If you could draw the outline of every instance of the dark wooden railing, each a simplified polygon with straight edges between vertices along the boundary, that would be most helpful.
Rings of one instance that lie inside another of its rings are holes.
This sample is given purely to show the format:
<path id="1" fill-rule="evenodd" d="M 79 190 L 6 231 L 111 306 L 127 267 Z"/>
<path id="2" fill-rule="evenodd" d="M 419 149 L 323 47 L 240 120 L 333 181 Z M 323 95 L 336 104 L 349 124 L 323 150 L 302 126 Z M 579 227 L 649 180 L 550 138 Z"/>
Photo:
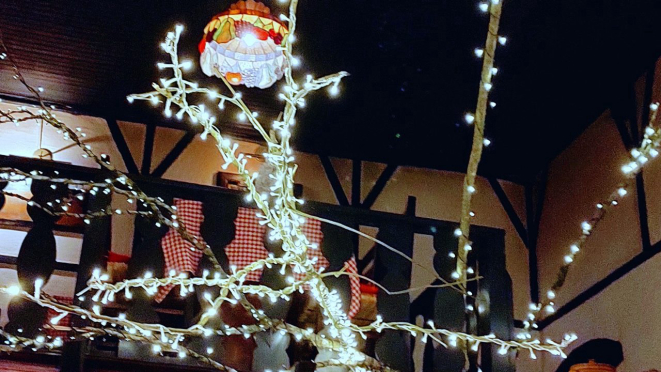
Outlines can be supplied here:
<path id="1" fill-rule="evenodd" d="M 414 321 L 418 315 L 433 320 L 438 327 L 461 330 L 467 320 L 471 331 L 483 334 L 493 333 L 502 338 L 511 339 L 513 326 L 511 282 L 505 268 L 504 232 L 497 229 L 474 226 L 472 233 L 474 255 L 472 265 L 479 269 L 480 282 L 471 282 L 471 290 L 476 299 L 476 310 L 467 318 L 463 296 L 452 288 L 427 289 L 411 304 L 409 294 L 390 296 L 380 290 L 377 296 L 377 311 L 387 321 Z M 429 258 L 440 277 L 448 277 L 456 262 L 447 255 L 456 249 L 455 223 L 425 218 L 415 217 L 411 201 L 407 214 L 402 215 L 314 202 L 307 202 L 303 209 L 308 213 L 337 221 L 354 228 L 365 226 L 378 228 L 378 238 L 412 257 L 415 234 L 431 236 L 436 255 Z M 211 186 L 205 186 L 138 176 L 131 176 L 148 195 L 159 196 L 170 204 L 175 197 L 203 201 L 205 221 L 202 230 L 203 237 L 226 268 L 229 264 L 223 248 L 233 239 L 235 210 L 244 204 L 242 193 Z M 63 371 L 80 371 L 87 365 L 105 360 L 120 360 L 124 363 L 163 363 L 163 359 L 154 358 L 142 346 L 106 339 L 93 342 L 66 344 L 61 366 Z M 148 296 L 136 292 L 131 303 L 121 303 L 105 311 L 126 311 L 127 316 L 135 320 L 182 326 L 193 325 L 200 310 L 199 300 L 201 294 L 156 306 Z M 18 277 L 28 289 L 35 275 L 47 278 L 58 265 L 55 258 L 22 264 L 22 257 L 45 255 L 44 250 L 54 251 L 55 247 L 40 243 L 53 238 L 53 220 L 31 214 L 33 221 L 18 258 L 0 258 L 8 263 L 15 263 L 20 272 Z M 163 276 L 163 254 L 159 241 L 167 231 L 137 217 L 132 258 L 128 265 L 127 277 L 138 277 L 148 270 Z M 77 267 L 76 291 L 81 290 L 95 267 L 104 267 L 111 240 L 110 231 L 111 219 L 107 217 L 94 220 L 84 228 L 81 257 Z M 410 336 L 395 332 L 386 333 L 367 340 L 366 351 L 402 372 L 413 370 L 412 353 L 414 345 Z M 410 288 L 412 267 L 409 261 L 380 246 L 375 246 L 370 256 L 374 257 L 373 279 L 392 291 Z M 60 172 L 58 176 L 82 180 L 103 179 L 101 170 L 31 159 L 0 155 L 0 166 L 17 168 L 26 171 Z M 329 270 L 338 270 L 357 250 L 357 240 L 354 234 L 332 225 L 322 224 L 324 239 L 322 249 L 330 264 Z M 425 350 L 424 371 L 460 371 L 464 363 L 463 353 L 457 349 L 434 348 L 429 342 Z M 512 355 L 502 356 L 485 345 L 481 357 L 482 371 L 513 372 Z M 242 351 L 252 350 L 255 355 L 280 355 L 288 351 L 290 359 L 296 359 L 296 353 L 306 355 L 304 350 L 265 350 L 272 346 L 267 339 L 242 347 Z M 338 289 L 348 307 L 349 283 L 348 277 L 328 278 L 328 286 Z M 98 210 L 108 207 L 110 200 L 105 194 L 86 200 L 86 210 Z M 272 317 L 286 318 L 291 315 L 287 303 L 264 310 Z M 262 283 L 282 287 L 281 276 L 264 273 Z M 185 369 L 195 366 L 173 358 L 167 361 Z M 33 198 L 49 198 L 39 188 L 33 186 Z M 218 340 L 202 340 L 201 348 L 218 344 Z M 88 299 L 76 301 L 80 306 L 89 307 Z M 238 346 L 226 342 L 225 349 Z M 33 325 L 44 319 L 30 319 Z M 10 325 L 20 320 L 10 318 Z M 209 266 L 203 259 L 201 267 Z M 36 238 L 40 244 L 30 243 Z"/>

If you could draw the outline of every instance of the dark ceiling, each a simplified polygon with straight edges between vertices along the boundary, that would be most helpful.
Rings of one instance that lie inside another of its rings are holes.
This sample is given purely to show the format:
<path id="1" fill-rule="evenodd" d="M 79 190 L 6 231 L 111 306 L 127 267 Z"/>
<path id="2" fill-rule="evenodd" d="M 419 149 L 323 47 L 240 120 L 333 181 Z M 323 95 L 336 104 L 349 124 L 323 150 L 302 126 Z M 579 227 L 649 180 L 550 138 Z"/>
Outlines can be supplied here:
<path id="1" fill-rule="evenodd" d="M 297 148 L 314 153 L 459 171 L 465 168 L 473 129 L 462 123 L 463 113 L 474 110 L 481 61 L 474 57 L 473 50 L 483 44 L 488 18 L 478 10 L 477 0 L 358 0 L 352 1 L 300 0 L 298 46 L 303 63 L 300 73 L 312 72 L 317 76 L 345 69 L 352 74 L 342 85 L 343 95 L 331 101 L 325 93 L 315 96 L 300 116 L 295 139 Z M 614 98 L 651 65 L 661 53 L 660 0 L 504 0 L 501 30 L 508 38 L 507 46 L 498 48 L 495 61 L 499 69 L 491 96 L 498 105 L 488 113 L 486 131 L 493 144 L 485 151 L 481 173 L 523 182 L 538 172 L 613 102 Z M 2 0 L 0 4 L 0 24 L 5 40 L 29 81 L 36 86 L 44 86 L 46 99 L 78 111 L 115 118 L 172 126 L 188 126 L 166 120 L 145 104 L 128 105 L 124 97 L 129 93 L 147 91 L 159 75 L 154 63 L 163 59 L 157 44 L 177 21 L 187 26 L 180 48 L 193 59 L 202 29 L 211 16 L 226 8 L 231 1 L 146 1 L 124 0 L 70 1 Z M 276 117 L 280 106 L 275 89 L 242 92 L 263 117 Z M 3 64 L 0 68 L 0 92 L 11 95 L 26 95 Z M 223 129 L 245 138 L 252 132 L 243 125 L 234 122 L 234 112 L 223 121 Z M 194 76 L 203 83 L 219 84 L 195 71 Z M 267 3 L 278 13 L 284 8 L 274 0 Z"/>

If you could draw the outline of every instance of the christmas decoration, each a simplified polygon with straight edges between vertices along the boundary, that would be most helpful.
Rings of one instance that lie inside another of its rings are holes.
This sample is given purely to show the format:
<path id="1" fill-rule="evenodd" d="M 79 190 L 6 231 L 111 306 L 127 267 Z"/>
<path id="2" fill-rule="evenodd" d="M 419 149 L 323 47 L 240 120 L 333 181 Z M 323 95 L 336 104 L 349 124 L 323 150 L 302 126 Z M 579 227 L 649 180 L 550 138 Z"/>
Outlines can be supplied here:
<path id="1" fill-rule="evenodd" d="M 75 214 L 87 223 L 93 218 L 115 214 L 134 213 L 156 225 L 170 227 L 198 258 L 200 251 L 211 262 L 213 269 L 191 277 L 177 270 L 177 265 L 161 279 L 148 272 L 138 278 L 111 283 L 109 274 L 96 270 L 79 296 L 89 296 L 94 303 L 90 309 L 64 303 L 43 292 L 43 281 L 36 280 L 29 286 L 0 286 L 0 292 L 30 301 L 57 314 L 51 320 L 51 328 L 68 331 L 70 340 L 81 340 L 100 335 L 112 335 L 122 340 L 150 344 L 154 354 L 174 352 L 182 358 L 191 357 L 221 370 L 233 370 L 195 347 L 191 341 L 197 338 L 234 335 L 253 338 L 264 332 L 282 332 L 297 340 L 306 340 L 331 358 L 317 363 L 317 368 L 336 366 L 358 371 L 384 371 L 390 368 L 359 350 L 358 338 L 388 330 L 404 332 L 446 347 L 460 347 L 467 353 L 479 352 L 481 344 L 494 344 L 503 355 L 511 349 L 527 350 L 533 357 L 538 350 L 565 357 L 563 349 L 577 337 L 569 334 L 560 342 L 532 339 L 502 340 L 492 335 L 480 335 L 438 328 L 431 322 L 421 325 L 399 322 L 385 322 L 379 315 L 371 324 L 360 326 L 352 323 L 344 310 L 338 293 L 326 286 L 323 279 L 329 276 L 363 277 L 344 268 L 336 272 L 323 272 L 316 263 L 318 258 L 307 251 L 315 248 L 301 228 L 307 220 L 315 220 L 336 225 L 359 234 L 420 265 L 393 247 L 339 223 L 301 212 L 297 206 L 305 202 L 293 195 L 296 166 L 290 139 L 298 108 L 304 106 L 306 95 L 327 88 L 332 97 L 339 93 L 338 84 L 348 73 L 342 72 L 318 78 L 308 75 L 302 79 L 293 76 L 290 66 L 294 63 L 291 40 L 296 28 L 297 0 L 291 0 L 288 15 L 281 16 L 287 27 L 272 17 L 264 5 L 251 1 L 241 1 L 217 17 L 207 26 L 205 38 L 201 44 L 201 66 L 205 73 L 218 76 L 225 85 L 225 94 L 184 79 L 184 71 L 192 66 L 191 62 L 178 60 L 177 47 L 184 26 L 177 26 L 161 45 L 170 58 L 170 63 L 160 63 L 159 67 L 173 74 L 152 85 L 154 91 L 128 96 L 129 102 L 144 100 L 163 105 L 165 115 L 187 120 L 201 127 L 203 140 L 211 137 L 225 162 L 224 167 L 233 165 L 246 184 L 246 199 L 257 209 L 255 217 L 269 229 L 271 239 L 282 243 L 282 255 L 269 254 L 226 273 L 207 244 L 188 230 L 176 207 L 169 205 L 159 198 L 145 194 L 132 180 L 95 153 L 79 131 L 73 130 L 57 118 L 50 108 L 44 105 L 38 90 L 31 87 L 10 58 L 18 80 L 43 104 L 38 108 L 19 107 L 15 110 L 0 111 L 0 122 L 20 123 L 38 119 L 60 131 L 82 149 L 83 156 L 91 158 L 110 175 L 102 182 L 78 181 L 0 167 L 0 179 L 9 182 L 44 181 L 86 194 L 102 193 L 123 198 L 128 204 L 139 203 L 143 207 L 138 211 L 118 209 Z M 135 290 L 154 294 L 177 286 L 181 295 L 189 294 L 197 287 L 215 288 L 217 295 L 208 295 L 197 324 L 185 329 L 135 321 L 122 316 L 104 315 L 104 306 L 121 296 L 130 301 Z M 188 98 L 204 94 L 222 113 L 228 103 L 253 126 L 267 145 L 264 157 L 270 168 L 268 191 L 256 187 L 259 174 L 251 174 L 246 168 L 246 154 L 237 153 L 238 145 L 222 134 L 216 125 L 217 115 L 204 106 L 189 103 Z M 490 13 L 490 26 L 476 115 L 466 114 L 477 125 L 462 207 L 470 212 L 470 194 L 475 193 L 474 180 L 482 146 L 487 93 L 492 88 L 493 58 L 496 42 L 504 43 L 497 34 L 501 1 L 493 0 L 484 8 Z M 248 301 L 247 294 L 287 302 L 296 291 L 309 293 L 319 306 L 325 327 L 323 333 L 297 327 L 282 320 L 272 319 Z M 234 88 L 236 84 L 263 88 L 271 85 L 282 76 L 286 83 L 280 96 L 284 101 L 284 108 L 279 118 L 267 129 Z M 272 46 L 282 59 L 272 64 L 243 64 L 236 59 L 237 53 L 223 54 L 231 46 L 246 51 L 264 43 Z M 25 337 L 1 331 L 7 342 L 0 350 L 55 348 L 62 346 L 63 338 Z M 213 327 L 221 306 L 227 303 L 241 305 L 255 321 L 238 326 Z M 286 278 L 287 286 L 277 289 L 259 284 L 247 284 L 246 279 L 253 273 L 273 266 L 295 274 Z M 452 276 L 459 281 L 452 282 L 439 277 L 444 283 L 436 287 L 449 286 L 470 297 L 465 284 L 480 277 L 468 278 L 469 270 L 462 261 Z M 67 200 L 61 200 L 58 205 L 44 205 L 4 191 L 3 196 L 18 197 L 52 215 L 68 215 Z M 460 258 L 466 258 L 469 252 L 468 231 L 470 224 L 463 219 L 459 233 Z M 79 328 L 58 325 L 59 320 L 72 317 L 86 319 L 91 325 Z M 238 71 L 223 67 L 239 66 Z M 221 54 L 217 48 L 224 44 Z"/>
<path id="2" fill-rule="evenodd" d="M 268 88 L 282 78 L 284 71 L 288 66 L 288 60 L 281 49 L 281 45 L 288 32 L 287 27 L 276 18 L 270 14 L 270 9 L 260 2 L 249 0 L 245 1 L 241 0 L 231 6 L 230 9 L 215 16 L 207 25 L 204 30 L 205 34 L 199 45 L 201 68 L 206 75 L 211 76 L 224 77 L 231 85 L 244 85 L 248 87 Z"/>

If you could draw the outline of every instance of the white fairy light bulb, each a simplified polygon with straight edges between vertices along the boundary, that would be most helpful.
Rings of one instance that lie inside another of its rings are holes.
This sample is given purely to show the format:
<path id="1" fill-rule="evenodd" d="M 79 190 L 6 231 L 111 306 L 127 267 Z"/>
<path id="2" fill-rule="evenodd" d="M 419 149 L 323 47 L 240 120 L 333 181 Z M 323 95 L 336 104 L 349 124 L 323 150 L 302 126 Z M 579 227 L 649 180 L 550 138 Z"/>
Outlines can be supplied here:
<path id="1" fill-rule="evenodd" d="M 550 300 L 555 299 L 556 295 L 554 291 L 553 290 L 549 290 L 547 293 L 547 298 L 552 299 Z"/>
<path id="2" fill-rule="evenodd" d="M 626 164 L 622 166 L 621 169 L 623 173 L 627 174 L 633 171 L 632 167 L 629 165 L 631 164 Z"/>
<path id="3" fill-rule="evenodd" d="M 625 196 L 627 194 L 627 190 L 625 188 L 621 187 L 617 190 L 618 195 L 621 197 Z"/>
<path id="4" fill-rule="evenodd" d="M 213 306 L 206 311 L 206 315 L 210 317 L 218 315 L 218 311 Z"/>
<path id="5" fill-rule="evenodd" d="M 456 228 L 454 231 L 454 236 L 457 237 L 458 237 L 462 236 L 462 232 L 460 228 Z"/>
<path id="6" fill-rule="evenodd" d="M 474 54 L 479 58 L 481 58 L 483 56 L 484 52 L 484 50 L 480 48 L 476 48 L 475 50 L 474 48 Z"/>
<path id="7" fill-rule="evenodd" d="M 13 285 L 7 288 L 6 293 L 10 295 L 11 296 L 15 296 L 20 294 L 21 290 L 21 288 L 16 284 Z"/>
<path id="8" fill-rule="evenodd" d="M 491 90 L 493 86 L 491 83 L 487 82 L 485 82 L 484 85 L 484 87 L 487 92 Z"/>
<path id="9" fill-rule="evenodd" d="M 299 67 L 301 63 L 301 62 L 300 58 L 293 56 L 291 58 L 291 63 L 293 67 Z"/>
<path id="10" fill-rule="evenodd" d="M 64 312 L 55 317 L 50 320 L 50 323 L 54 325 L 58 324 L 66 315 L 69 315 L 65 312 Z"/>
<path id="11" fill-rule="evenodd" d="M 567 256 L 564 256 L 564 262 L 568 264 L 573 262 L 573 257 L 569 255 L 565 255 Z"/>
<path id="12" fill-rule="evenodd" d="M 329 87 L 329 93 L 331 97 L 336 97 L 339 93 L 339 89 L 337 85 L 336 84 Z"/>
<path id="13" fill-rule="evenodd" d="M 501 45 L 505 46 L 507 42 L 507 38 L 503 36 L 499 36 L 498 39 L 498 41 Z"/>
<path id="14" fill-rule="evenodd" d="M 474 122 L 475 118 L 475 116 L 471 113 L 466 113 L 464 116 L 464 120 L 465 120 L 467 124 L 472 124 Z"/>
<path id="15" fill-rule="evenodd" d="M 41 290 L 43 286 L 44 282 L 45 281 L 41 278 L 37 278 L 35 281 L 34 285 L 35 289 L 35 296 L 36 298 L 40 298 L 41 294 Z"/>
<path id="16" fill-rule="evenodd" d="M 585 231 L 590 231 L 592 228 L 591 224 L 589 222 L 585 221 L 581 223 L 581 228 Z"/>
<path id="17" fill-rule="evenodd" d="M 468 185 L 470 186 L 467 186 L 467 191 L 471 194 L 472 194 L 476 192 L 476 188 L 472 185 Z"/>
<path id="18" fill-rule="evenodd" d="M 181 68 L 185 70 L 190 70 L 188 69 L 192 68 L 193 64 L 191 60 L 185 60 L 180 64 Z"/>
<path id="19" fill-rule="evenodd" d="M 491 141 L 489 139 L 485 138 L 483 140 L 483 144 L 485 147 L 489 147 L 491 143 Z"/>
<path id="20" fill-rule="evenodd" d="M 156 354 L 161 352 L 162 349 L 160 345 L 156 344 L 152 345 L 152 352 Z"/>
<path id="21" fill-rule="evenodd" d="M 483 12 L 487 12 L 489 7 L 488 3 L 484 2 L 480 2 L 478 6 L 481 11 Z"/>
<path id="22" fill-rule="evenodd" d="M 575 254 L 579 252 L 580 250 L 580 249 L 577 244 L 573 244 L 570 246 L 570 250 L 572 254 Z"/>
<path id="23" fill-rule="evenodd" d="M 454 279 L 459 279 L 460 275 L 459 272 L 455 271 L 451 274 L 451 277 Z"/>

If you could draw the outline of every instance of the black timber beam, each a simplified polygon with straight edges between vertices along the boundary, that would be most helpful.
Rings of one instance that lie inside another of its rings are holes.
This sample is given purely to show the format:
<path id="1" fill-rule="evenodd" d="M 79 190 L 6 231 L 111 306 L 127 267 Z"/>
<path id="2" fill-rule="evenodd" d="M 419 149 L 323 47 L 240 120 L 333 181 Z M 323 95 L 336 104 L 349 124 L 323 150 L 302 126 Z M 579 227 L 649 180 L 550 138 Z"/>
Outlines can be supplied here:
<path id="1" fill-rule="evenodd" d="M 661 242 L 655 244 L 649 249 L 638 254 L 632 259 L 612 272 L 603 279 L 593 285 L 568 302 L 551 315 L 538 322 L 538 326 L 540 331 L 551 324 L 569 313 L 580 306 L 593 297 L 601 292 L 613 283 L 661 252 Z"/>
<path id="2" fill-rule="evenodd" d="M 351 205 L 357 207 L 361 205 L 361 188 L 362 168 L 362 164 L 361 160 L 354 159 L 352 162 L 352 177 L 351 200 Z"/>
<path id="3" fill-rule="evenodd" d="M 498 180 L 492 177 L 489 177 L 488 180 L 492 188 L 499 200 L 514 227 L 523 243 L 528 247 L 528 235 L 526 229 L 517 213 Z"/>
<path id="4" fill-rule="evenodd" d="M 349 202 L 340 182 L 338 177 L 328 156 L 319 155 L 319 158 L 336 197 L 338 204 L 344 206 L 349 206 Z"/>
<path id="5" fill-rule="evenodd" d="M 625 147 L 625 148 L 630 149 L 633 147 L 633 141 L 631 137 L 631 135 L 627 126 L 624 120 L 620 118 L 614 118 L 616 125 L 622 141 Z"/>
<path id="6" fill-rule="evenodd" d="M 151 170 L 151 165 L 153 152 L 155 133 L 156 129 L 156 125 L 147 125 L 146 132 L 145 141 L 143 149 L 143 154 L 141 170 L 141 175 L 149 175 Z"/>
<path id="7" fill-rule="evenodd" d="M 636 185 L 641 236 L 642 240 L 643 250 L 649 250 L 651 247 L 648 212 L 643 172 L 642 171 L 636 175 Z M 648 69 L 645 79 L 645 87 L 642 106 L 642 112 L 640 122 L 641 133 L 638 138 L 638 144 L 642 144 L 644 129 L 648 123 L 650 112 L 650 106 L 652 103 L 653 90 L 655 80 L 656 62 L 655 60 Z M 633 113 L 635 116 L 636 112 L 634 109 Z"/>
<path id="8" fill-rule="evenodd" d="M 53 266 L 55 270 L 77 273 L 79 269 L 79 265 L 70 263 L 61 262 L 57 261 L 54 266 Z M 0 264 L 15 266 L 17 265 L 17 257 L 4 255 L 0 255 Z"/>
<path id="9" fill-rule="evenodd" d="M 640 172 L 636 176 L 636 183 L 637 199 L 638 209 L 640 228 L 641 238 L 643 250 L 650 249 L 651 245 L 648 215 L 647 205 L 643 174 L 644 173 Z"/>
<path id="10" fill-rule="evenodd" d="M 387 184 L 399 166 L 392 164 L 388 164 L 381 174 L 368 194 L 362 204 L 362 207 L 369 209 L 372 207 L 376 200 Z"/>
<path id="11" fill-rule="evenodd" d="M 537 193 L 535 202 L 535 184 L 527 185 L 525 191 L 528 240 L 529 275 L 530 297 L 532 303 L 539 303 L 539 282 L 538 265 L 537 246 L 542 213 L 544 204 L 548 177 L 548 169 L 545 169 L 537 181 Z"/>
<path id="12" fill-rule="evenodd" d="M 111 133 L 111 135 L 118 149 L 127 169 L 128 173 L 133 174 L 139 174 L 138 168 L 134 159 L 127 144 L 125 137 L 123 135 L 116 119 L 110 118 L 105 119 L 105 120 Z"/>
<path id="13" fill-rule="evenodd" d="M 164 174 L 194 139 L 196 135 L 196 133 L 192 131 L 188 131 L 175 145 L 170 152 L 166 155 L 158 166 L 154 170 L 151 175 L 155 177 L 162 177 Z"/>
<path id="14" fill-rule="evenodd" d="M 611 112 L 626 150 L 630 151 L 634 148 L 640 145 L 642 138 L 642 130 L 638 130 L 639 127 L 634 87 L 632 83 L 628 88 L 624 97 L 612 107 Z M 641 239 L 643 250 L 649 249 L 651 245 L 649 231 L 648 214 L 643 174 L 641 170 L 635 177 L 635 182 Z M 648 77 L 646 84 L 645 95 L 643 105 L 643 115 L 649 115 L 649 101 L 651 99 L 651 89 L 646 85 L 653 84 L 653 80 Z"/>

